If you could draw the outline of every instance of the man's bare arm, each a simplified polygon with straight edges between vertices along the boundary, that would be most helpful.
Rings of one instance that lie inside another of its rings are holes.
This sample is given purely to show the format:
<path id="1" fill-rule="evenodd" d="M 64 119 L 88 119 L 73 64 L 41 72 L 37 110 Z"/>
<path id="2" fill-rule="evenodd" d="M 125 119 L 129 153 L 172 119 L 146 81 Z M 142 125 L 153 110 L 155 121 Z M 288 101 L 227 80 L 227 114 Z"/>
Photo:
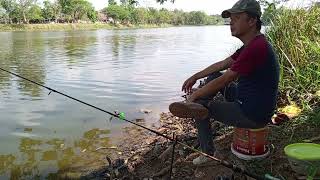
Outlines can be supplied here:
<path id="1" fill-rule="evenodd" d="M 230 67 L 232 63 L 233 59 L 230 57 L 229 57 L 224 60 L 213 64 L 205 69 L 195 74 L 189 78 L 185 81 L 182 87 L 182 91 L 187 92 L 191 92 L 192 87 L 196 82 L 199 79 L 206 77 L 212 73 L 224 70 Z"/>
<path id="2" fill-rule="evenodd" d="M 216 72 L 224 70 L 230 67 L 232 62 L 233 61 L 231 57 L 227 57 L 229 58 L 224 59 L 226 60 L 220 61 L 211 65 L 205 69 L 195 74 L 194 76 L 196 79 L 200 79 L 206 77 L 210 74 Z"/>
<path id="3" fill-rule="evenodd" d="M 189 101 L 191 101 L 191 102 L 202 97 L 205 97 L 210 95 L 215 94 L 221 89 L 227 85 L 231 82 L 238 78 L 238 73 L 231 70 L 228 70 L 228 71 L 218 78 L 211 81 L 203 87 L 196 91 L 190 96 Z"/>

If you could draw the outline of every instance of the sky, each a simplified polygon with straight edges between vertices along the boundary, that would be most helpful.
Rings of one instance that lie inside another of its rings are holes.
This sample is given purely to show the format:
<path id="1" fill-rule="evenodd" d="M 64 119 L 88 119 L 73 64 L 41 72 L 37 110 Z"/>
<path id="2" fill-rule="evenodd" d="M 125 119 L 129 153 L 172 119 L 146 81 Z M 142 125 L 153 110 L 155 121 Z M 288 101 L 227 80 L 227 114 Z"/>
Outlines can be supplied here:
<path id="1" fill-rule="evenodd" d="M 156 3 L 156 0 L 138 0 L 139 2 L 139 6 L 143 7 L 147 7 L 164 8 L 173 10 L 174 9 L 180 9 L 188 12 L 191 11 L 199 11 L 197 10 L 203 11 L 210 15 L 216 14 L 220 14 L 223 10 L 231 8 L 236 1 L 237 3 L 237 0 L 175 0 L 175 3 L 171 3 L 170 0 L 162 5 L 158 3 Z M 303 6 L 303 7 L 308 5 L 315 1 L 320 1 L 320 0 L 290 0 L 289 2 L 285 4 L 285 6 L 290 7 L 299 7 Z M 96 9 L 96 10 L 100 10 L 107 6 L 108 2 L 108 0 L 87 0 L 89 1 L 93 4 Z M 121 0 L 117 0 L 118 2 Z M 42 0 L 40 0 L 41 3 Z"/>

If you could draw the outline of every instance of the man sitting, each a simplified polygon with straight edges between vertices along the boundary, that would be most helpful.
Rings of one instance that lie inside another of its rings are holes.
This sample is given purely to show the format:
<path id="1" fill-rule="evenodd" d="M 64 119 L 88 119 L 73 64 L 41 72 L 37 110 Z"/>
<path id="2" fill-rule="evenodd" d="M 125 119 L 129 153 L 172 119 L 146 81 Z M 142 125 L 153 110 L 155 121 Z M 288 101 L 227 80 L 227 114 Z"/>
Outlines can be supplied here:
<path id="1" fill-rule="evenodd" d="M 260 32 L 261 28 L 261 8 L 259 4 L 256 0 L 239 0 L 232 8 L 222 12 L 222 18 L 231 18 L 230 27 L 232 35 L 240 39 L 245 44 L 232 55 L 224 60 L 213 64 L 205 69 L 195 74 L 185 81 L 182 87 L 182 90 L 189 93 L 197 80 L 209 76 L 205 85 L 201 88 L 192 93 L 186 102 L 178 102 L 172 103 L 169 107 L 170 112 L 174 115 L 183 118 L 194 118 L 198 131 L 198 137 L 202 151 L 210 155 L 214 155 L 215 147 L 213 146 L 212 133 L 210 125 L 210 117 L 227 125 L 243 128 L 260 128 L 265 126 L 270 121 L 276 106 L 276 97 L 278 89 L 279 75 L 279 64 L 272 47 L 264 35 Z M 192 161 L 196 166 L 206 162 L 210 159 L 204 156 L 200 156 Z M 226 101 L 209 101 L 220 91 L 225 97 Z M 224 74 L 219 72 L 223 70 L 227 70 Z M 237 81 L 236 85 L 233 81 Z"/>

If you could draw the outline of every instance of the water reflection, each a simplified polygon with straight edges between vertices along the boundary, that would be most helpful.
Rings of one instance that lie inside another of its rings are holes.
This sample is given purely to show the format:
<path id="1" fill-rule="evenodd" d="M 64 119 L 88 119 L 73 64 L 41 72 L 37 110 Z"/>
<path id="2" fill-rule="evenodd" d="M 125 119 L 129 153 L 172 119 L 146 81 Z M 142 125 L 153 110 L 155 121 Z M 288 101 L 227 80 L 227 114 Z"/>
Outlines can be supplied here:
<path id="1" fill-rule="evenodd" d="M 46 75 L 44 61 L 44 41 L 43 37 L 29 32 L 19 33 L 18 35 L 14 36 L 11 34 L 6 40 L 8 44 L 7 46 L 1 46 L 0 52 L 1 63 L 1 67 L 5 69 L 13 72 L 21 76 L 23 76 L 38 82 L 43 83 L 45 82 Z M 7 73 L 1 71 L 0 76 L 0 88 L 3 89 L 7 88 L 10 81 L 16 78 L 18 88 L 20 89 L 23 94 L 29 95 L 33 97 L 40 97 L 43 88 L 34 85 L 22 79 L 13 77 Z"/>
<path id="2" fill-rule="evenodd" d="M 131 67 L 132 64 L 135 63 L 135 58 L 136 40 L 136 35 L 123 35 L 121 36 L 117 33 L 111 37 L 112 57 L 112 62 L 114 66 L 119 67 Z"/>
<path id="3" fill-rule="evenodd" d="M 115 33 L 111 38 L 112 52 L 113 58 L 117 60 L 118 60 L 119 56 L 119 49 L 120 41 L 120 37 L 118 33 Z"/>
<path id="4" fill-rule="evenodd" d="M 16 62 L 16 60 L 13 51 L 13 42 L 12 38 L 13 38 L 11 33 L 7 33 L 3 38 L 2 40 L 4 45 L 5 42 L 7 44 L 4 46 L 0 46 L 0 57 L 1 61 L 0 62 L 0 66 L 4 69 L 11 71 L 14 66 L 15 66 Z M 9 86 L 11 83 L 11 75 L 5 72 L 1 71 L 0 72 L 0 90 L 6 90 Z"/>
<path id="5" fill-rule="evenodd" d="M 54 138 L 47 140 L 31 138 L 21 138 L 19 148 L 20 155 L 19 156 L 12 154 L 4 155 L 0 155 L 0 178 L 23 179 L 33 179 L 38 177 L 43 178 L 64 176 L 71 172 L 77 172 L 79 176 L 82 171 L 89 167 L 87 165 L 97 164 L 102 165 L 106 163 L 103 158 L 109 152 L 97 152 L 96 149 L 100 147 L 111 147 L 110 139 L 107 137 L 111 130 L 92 129 L 83 133 L 83 136 L 74 142 L 69 144 L 64 139 Z M 47 171 L 47 173 L 42 172 Z M 51 169 L 51 171 L 47 170 Z"/>
<path id="6" fill-rule="evenodd" d="M 69 66 L 73 66 L 77 64 L 78 63 L 83 61 L 83 59 L 87 57 L 90 51 L 90 47 L 97 41 L 97 36 L 83 32 L 76 32 L 70 31 L 72 32 L 66 32 L 63 42 L 65 51 L 66 52 L 67 60 Z"/>

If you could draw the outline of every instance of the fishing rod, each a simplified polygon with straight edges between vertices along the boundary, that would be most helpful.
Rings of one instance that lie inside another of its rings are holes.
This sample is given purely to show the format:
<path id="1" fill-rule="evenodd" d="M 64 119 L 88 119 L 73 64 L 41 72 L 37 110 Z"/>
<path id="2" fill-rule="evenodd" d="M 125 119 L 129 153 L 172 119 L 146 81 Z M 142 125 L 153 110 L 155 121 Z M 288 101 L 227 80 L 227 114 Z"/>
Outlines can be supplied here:
<path id="1" fill-rule="evenodd" d="M 134 122 L 126 119 L 124 113 L 112 113 L 108 111 L 98 107 L 90 104 L 78 99 L 61 92 L 39 83 L 24 77 L 17 74 L 4 69 L 0 67 L 0 71 L 1 70 L 15 76 L 27 81 L 44 88 L 49 90 L 50 91 L 48 95 L 49 95 L 53 92 L 61 95 L 88 106 L 108 114 L 112 116 L 120 119 L 140 127 L 154 133 L 155 134 L 173 142 L 175 147 L 175 144 L 179 144 L 191 150 L 207 157 L 215 161 L 220 163 L 222 165 L 235 171 L 236 172 L 241 173 L 258 180 L 281 180 L 278 178 L 276 178 L 268 174 L 266 174 L 263 176 L 254 174 L 246 170 L 228 162 L 217 158 L 201 151 L 194 148 L 180 141 L 179 141 L 174 137 L 172 138 L 154 130 Z M 173 151 L 174 153 L 174 148 Z"/>
<path id="2" fill-rule="evenodd" d="M 53 92 L 61 95 L 76 101 L 80 103 L 84 104 L 98 110 L 106 113 L 110 115 L 118 118 L 125 121 L 133 124 L 140 127 L 150 131 L 158 135 L 173 141 L 173 139 L 162 134 L 156 131 L 141 125 L 132 121 L 125 119 L 125 117 L 124 113 L 112 113 L 103 109 L 85 102 L 76 98 L 70 96 L 64 93 L 58 91 L 49 87 L 34 81 L 21 76 L 12 72 L 6 70 L 0 67 L 0 71 L 1 70 L 13 75 L 25 80 L 42 87 L 47 89 L 50 91 L 48 95 L 50 95 L 52 91 Z"/>

